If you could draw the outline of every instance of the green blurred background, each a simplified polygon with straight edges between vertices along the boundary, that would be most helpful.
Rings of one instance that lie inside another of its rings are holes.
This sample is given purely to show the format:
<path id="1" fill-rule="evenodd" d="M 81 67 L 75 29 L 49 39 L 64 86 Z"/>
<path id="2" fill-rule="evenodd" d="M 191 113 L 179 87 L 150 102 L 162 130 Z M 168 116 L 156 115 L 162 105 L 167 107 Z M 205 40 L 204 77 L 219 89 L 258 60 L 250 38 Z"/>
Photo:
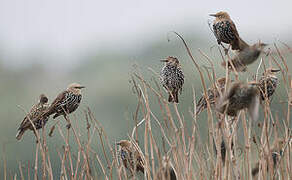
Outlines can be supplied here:
<path id="1" fill-rule="evenodd" d="M 141 71 L 145 78 L 153 83 L 150 78 L 159 78 L 148 70 L 149 67 L 159 72 L 162 65 L 159 60 L 168 56 L 175 56 L 180 59 L 186 78 L 184 89 L 180 99 L 179 108 L 184 116 L 186 122 L 191 124 L 191 118 L 188 111 L 193 107 L 192 96 L 192 86 L 198 97 L 203 92 L 198 74 L 186 52 L 181 42 L 175 35 L 167 32 L 175 30 L 185 38 L 197 61 L 201 65 L 208 65 L 205 59 L 197 50 L 201 48 L 213 61 L 216 68 L 217 76 L 225 74 L 220 65 L 221 59 L 216 46 L 216 41 L 208 26 L 208 14 L 223 10 L 228 11 L 235 22 L 242 37 L 250 44 L 254 43 L 260 40 L 271 45 L 269 47 L 273 50 L 273 43 L 277 43 L 282 50 L 290 68 L 292 67 L 291 56 L 279 40 L 291 45 L 291 15 L 287 13 L 292 4 L 288 1 L 266 4 L 262 2 L 245 1 L 241 6 L 233 1 L 221 1 L 211 5 L 206 2 L 197 3 L 189 1 L 174 2 L 162 1 L 125 1 L 121 2 L 89 1 L 43 1 L 44 5 L 35 0 L 25 2 L 9 1 L 0 1 L 0 92 L 1 96 L 0 107 L 0 133 L 1 157 L 4 156 L 3 149 L 6 151 L 5 155 L 9 172 L 18 172 L 18 161 L 33 163 L 35 147 L 35 138 L 31 132 L 26 133 L 21 142 L 17 142 L 15 138 L 16 131 L 25 114 L 18 106 L 28 109 L 34 104 L 41 93 L 48 95 L 50 102 L 72 82 L 77 82 L 85 86 L 81 107 L 72 115 L 77 117 L 80 128 L 81 134 L 86 137 L 86 123 L 83 111 L 89 106 L 96 118 L 100 121 L 108 135 L 111 142 L 127 137 L 134 124 L 132 117 L 137 104 L 136 97 L 132 90 L 131 77 L 132 72 L 137 70 Z M 60 163 L 55 148 L 61 149 L 63 141 L 57 131 L 54 136 L 48 139 L 49 148 L 53 166 L 58 170 Z M 281 102 L 288 98 L 282 86 L 277 91 L 274 98 L 273 111 L 281 114 L 286 108 Z M 203 134 L 207 133 L 205 118 L 205 114 L 201 114 L 199 124 Z M 253 73 L 257 66 L 258 61 L 248 69 Z M 240 79 L 251 79 L 251 75 L 244 74 Z M 55 121 L 51 119 L 46 126 L 50 127 Z M 0 164 L 2 175 L 3 169 L 3 160 Z M 64 120 L 60 119 L 65 130 Z M 167 33 L 171 41 L 167 42 Z M 264 62 L 268 65 L 268 57 Z M 154 102 L 153 109 L 158 106 Z M 280 62 L 279 58 L 275 55 L 276 60 Z M 93 144 L 98 144 L 98 138 Z"/>

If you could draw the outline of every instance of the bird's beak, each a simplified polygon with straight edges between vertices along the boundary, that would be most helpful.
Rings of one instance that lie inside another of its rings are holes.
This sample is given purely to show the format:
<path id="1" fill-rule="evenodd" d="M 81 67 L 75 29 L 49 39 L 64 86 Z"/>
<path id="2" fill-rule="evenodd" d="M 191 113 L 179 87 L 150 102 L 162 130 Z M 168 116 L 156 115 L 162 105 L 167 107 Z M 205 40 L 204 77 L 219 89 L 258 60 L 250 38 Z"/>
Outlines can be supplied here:
<path id="1" fill-rule="evenodd" d="M 215 14 L 209 14 L 209 16 L 217 17 L 217 15 Z"/>
<path id="2" fill-rule="evenodd" d="M 85 86 L 80 86 L 77 88 L 81 89 L 85 88 Z"/>
<path id="3" fill-rule="evenodd" d="M 121 143 L 119 142 L 117 142 L 116 145 L 121 145 Z"/>
<path id="4" fill-rule="evenodd" d="M 160 60 L 160 62 L 168 62 L 168 60 L 167 59 L 164 59 Z"/>
<path id="5" fill-rule="evenodd" d="M 272 69 L 271 72 L 279 72 L 281 70 L 279 69 Z"/>

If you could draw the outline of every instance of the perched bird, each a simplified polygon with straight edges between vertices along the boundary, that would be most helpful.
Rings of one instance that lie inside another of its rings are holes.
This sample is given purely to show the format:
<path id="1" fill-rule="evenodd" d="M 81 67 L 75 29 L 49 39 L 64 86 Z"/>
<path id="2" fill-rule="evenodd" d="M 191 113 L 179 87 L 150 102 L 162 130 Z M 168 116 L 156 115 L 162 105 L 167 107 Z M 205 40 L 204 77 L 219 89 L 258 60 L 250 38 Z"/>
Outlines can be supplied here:
<path id="1" fill-rule="evenodd" d="M 162 167 L 160 168 L 159 169 L 156 176 L 158 180 L 177 180 L 177 174 L 173 165 L 170 160 L 170 159 L 165 156 L 162 159 Z"/>
<path id="2" fill-rule="evenodd" d="M 161 62 L 165 62 L 165 66 L 162 69 L 160 75 L 161 82 L 164 88 L 168 91 L 169 95 L 168 101 L 170 102 L 174 102 L 178 103 L 178 95 L 179 91 L 181 93 L 184 82 L 184 75 L 182 70 L 178 59 L 174 57 L 168 57 L 167 59 L 163 60 L 161 60 Z"/>
<path id="3" fill-rule="evenodd" d="M 285 143 L 284 139 L 280 138 L 274 140 L 274 142 L 269 152 L 268 146 L 265 146 L 263 150 L 264 156 L 264 160 L 266 161 L 267 167 L 267 171 L 269 171 L 269 164 L 270 160 L 272 160 L 271 163 L 272 161 L 273 171 L 276 168 L 279 161 L 280 156 L 284 155 L 283 154 L 283 150 L 282 148 L 284 147 Z M 259 171 L 260 165 L 260 164 L 261 163 L 257 162 L 255 167 L 252 170 L 252 175 L 253 177 L 257 175 Z M 271 159 L 269 159 L 269 155 L 270 157 Z"/>
<path id="4" fill-rule="evenodd" d="M 47 116 L 54 114 L 53 119 L 61 115 L 63 115 L 67 121 L 69 120 L 65 117 L 69 114 L 75 111 L 78 107 L 81 101 L 82 97 L 81 93 L 81 89 L 85 87 L 77 83 L 71 83 L 66 90 L 60 93 L 52 103 L 45 114 Z M 70 123 L 69 121 L 67 127 L 70 128 Z"/>
<path id="5" fill-rule="evenodd" d="M 259 86 L 261 98 L 262 102 L 263 101 L 267 98 L 269 100 L 274 93 L 276 88 L 277 88 L 278 83 L 278 79 L 275 73 L 281 71 L 278 69 L 268 68 L 270 69 L 266 69 L 266 70 L 262 75 L 262 76 L 259 80 Z"/>
<path id="6" fill-rule="evenodd" d="M 210 16 L 212 16 L 216 17 L 216 18 L 213 23 L 213 31 L 219 45 L 222 45 L 222 42 L 231 45 L 232 50 L 242 50 L 247 47 L 248 47 L 248 44 L 241 39 L 234 23 L 227 12 L 219 11 L 221 12 L 219 12 L 215 14 L 210 14 Z"/>
<path id="7" fill-rule="evenodd" d="M 259 98 L 260 94 L 258 88 L 258 83 L 254 82 L 245 83 L 239 82 L 235 82 L 237 83 L 233 83 L 226 93 L 221 97 L 216 107 L 217 111 L 221 113 L 225 113 L 230 116 L 237 116 L 237 115 L 239 111 L 247 108 L 249 113 L 249 114 L 253 120 L 256 120 L 258 116 L 259 102 L 260 102 Z"/>
<path id="8" fill-rule="evenodd" d="M 122 162 L 125 167 L 126 168 L 131 171 L 132 175 L 136 169 L 137 172 L 141 171 L 140 172 L 144 173 L 144 162 L 142 158 L 142 156 L 137 148 L 131 141 L 126 140 L 122 140 L 117 143 L 118 144 L 120 148 L 119 149 L 119 155 Z"/>
<path id="9" fill-rule="evenodd" d="M 39 102 L 37 104 L 33 105 L 31 109 L 21 123 L 16 136 L 16 140 L 20 140 L 27 129 L 32 130 L 35 134 L 36 136 L 36 133 L 31 122 L 33 123 L 36 129 L 37 130 L 41 128 L 45 125 L 48 120 L 49 116 L 42 116 L 42 115 L 48 108 L 48 98 L 43 94 L 41 94 L 39 98 Z"/>
<path id="10" fill-rule="evenodd" d="M 242 50 L 238 52 L 237 53 L 232 59 L 227 62 L 228 64 L 228 69 L 232 71 L 234 71 L 234 69 L 239 72 L 245 72 L 247 69 L 247 65 L 249 65 L 256 61 L 260 55 L 264 48 L 268 44 L 261 43 L 257 43 L 251 46 L 248 46 Z M 226 61 L 223 61 L 223 62 L 221 65 L 224 67 L 226 67 Z M 234 68 L 233 70 L 233 68 L 231 64 L 233 64 Z"/>
<path id="11" fill-rule="evenodd" d="M 223 93 L 224 89 L 225 89 L 226 79 L 225 77 L 221 78 L 218 78 L 216 81 L 216 86 L 212 86 L 214 87 L 208 89 L 207 92 L 208 100 L 211 106 L 214 106 L 219 98 L 220 94 L 219 92 Z M 197 115 L 203 111 L 203 110 L 207 108 L 207 100 L 203 95 L 199 100 L 196 105 L 196 115 Z"/>

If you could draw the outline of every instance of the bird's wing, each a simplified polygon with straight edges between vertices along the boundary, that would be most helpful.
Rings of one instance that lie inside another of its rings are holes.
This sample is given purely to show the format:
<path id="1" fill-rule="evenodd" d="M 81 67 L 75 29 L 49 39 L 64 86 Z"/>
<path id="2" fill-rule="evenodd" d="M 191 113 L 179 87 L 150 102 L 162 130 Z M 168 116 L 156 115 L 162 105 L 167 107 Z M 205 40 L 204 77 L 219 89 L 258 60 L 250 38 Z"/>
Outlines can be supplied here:
<path id="1" fill-rule="evenodd" d="M 258 115 L 260 100 L 258 95 L 256 96 L 254 96 L 250 105 L 248 108 L 248 110 L 249 114 L 252 119 L 252 120 L 256 121 L 258 119 Z"/>
<path id="2" fill-rule="evenodd" d="M 226 22 L 229 22 L 231 30 L 230 33 L 232 33 L 232 36 L 236 36 L 234 37 L 239 38 L 239 34 L 237 30 L 236 26 L 232 20 Z"/>
<path id="3" fill-rule="evenodd" d="M 62 104 L 63 104 L 64 100 L 65 100 L 67 91 L 64 91 L 62 92 L 57 96 L 48 109 L 48 113 L 49 111 L 48 115 L 51 115 L 49 114 L 54 113 L 55 110 Z"/>

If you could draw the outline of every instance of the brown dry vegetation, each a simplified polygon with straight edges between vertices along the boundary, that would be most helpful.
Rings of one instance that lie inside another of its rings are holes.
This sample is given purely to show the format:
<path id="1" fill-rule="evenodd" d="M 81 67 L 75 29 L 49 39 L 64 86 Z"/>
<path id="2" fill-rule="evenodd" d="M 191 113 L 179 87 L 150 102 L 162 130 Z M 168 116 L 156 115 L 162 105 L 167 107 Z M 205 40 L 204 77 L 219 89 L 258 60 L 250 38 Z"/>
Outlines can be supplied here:
<path id="1" fill-rule="evenodd" d="M 73 125 L 69 130 L 62 128 L 58 122 L 51 129 L 52 133 L 59 133 L 64 142 L 63 148 L 56 150 L 59 157 L 60 171 L 53 170 L 49 150 L 55 148 L 53 144 L 47 144 L 47 135 L 43 133 L 38 134 L 39 142 L 35 150 L 35 157 L 33 167 L 28 163 L 19 163 L 19 172 L 10 172 L 6 168 L 6 160 L 4 155 L 3 174 L 4 179 L 130 179 L 157 179 L 159 173 L 162 169 L 162 160 L 164 155 L 172 163 L 177 175 L 177 179 L 292 179 L 291 114 L 291 102 L 282 102 L 284 106 L 283 113 L 285 118 L 279 118 L 278 114 L 272 112 L 268 101 L 262 103 L 260 121 L 256 122 L 250 121 L 246 112 L 242 111 L 233 123 L 227 115 L 221 119 L 215 118 L 215 111 L 209 107 L 207 111 L 207 118 L 203 119 L 196 116 L 196 94 L 193 90 L 193 107 L 189 110 L 189 114 L 182 114 L 179 110 L 179 104 L 168 104 L 164 91 L 156 80 L 158 76 L 151 68 L 149 72 L 155 75 L 154 80 L 145 80 L 138 70 L 132 74 L 133 90 L 137 97 L 137 107 L 132 118 L 136 125 L 128 136 L 128 140 L 135 142 L 141 147 L 145 166 L 144 174 L 138 173 L 130 174 L 120 162 L 116 142 L 110 142 L 102 124 L 94 117 L 89 108 L 84 114 L 87 124 L 87 131 L 85 135 L 79 127 Z M 280 85 L 285 88 L 287 100 L 292 92 L 291 82 L 291 73 L 286 63 L 285 53 L 290 53 L 289 48 L 283 53 L 274 45 L 275 51 L 266 56 L 262 62 L 262 67 L 266 69 L 271 63 L 280 68 L 283 81 Z M 211 68 L 205 74 L 205 69 L 199 67 L 187 46 L 186 47 L 194 66 L 194 75 L 200 75 L 202 88 L 206 96 L 206 81 L 213 83 L 217 76 L 214 72 L 212 61 L 206 54 L 199 50 Z M 278 139 L 283 139 L 283 144 L 277 165 L 273 167 L 273 160 L 271 156 L 272 143 Z M 208 137 L 204 137 L 200 134 L 198 125 L 200 121 L 207 121 Z M 221 158 L 220 145 L 223 138 L 226 144 L 226 157 L 224 165 Z M 226 78 L 236 80 L 240 79 L 237 73 L 230 73 L 226 72 Z M 252 171 L 258 161 L 259 172 L 256 177 L 252 177 Z M 153 110 L 153 103 L 159 104 L 160 109 Z M 239 125 L 243 127 L 243 135 L 238 132 Z M 260 134 L 254 130 L 258 125 L 261 129 Z M 70 144 L 77 144 L 78 149 L 72 149 Z M 191 117 L 191 126 L 185 126 L 190 119 L 185 117 Z M 218 150 L 216 156 L 214 148 L 214 143 Z M 86 136 L 85 142 L 80 136 Z M 279 57 L 280 61 L 275 60 L 275 56 Z M 99 146 L 94 145 L 97 139 Z M 257 73 L 247 72 L 253 75 Z M 230 148 L 233 141 L 233 149 Z M 231 57 L 227 56 L 225 60 Z"/>

